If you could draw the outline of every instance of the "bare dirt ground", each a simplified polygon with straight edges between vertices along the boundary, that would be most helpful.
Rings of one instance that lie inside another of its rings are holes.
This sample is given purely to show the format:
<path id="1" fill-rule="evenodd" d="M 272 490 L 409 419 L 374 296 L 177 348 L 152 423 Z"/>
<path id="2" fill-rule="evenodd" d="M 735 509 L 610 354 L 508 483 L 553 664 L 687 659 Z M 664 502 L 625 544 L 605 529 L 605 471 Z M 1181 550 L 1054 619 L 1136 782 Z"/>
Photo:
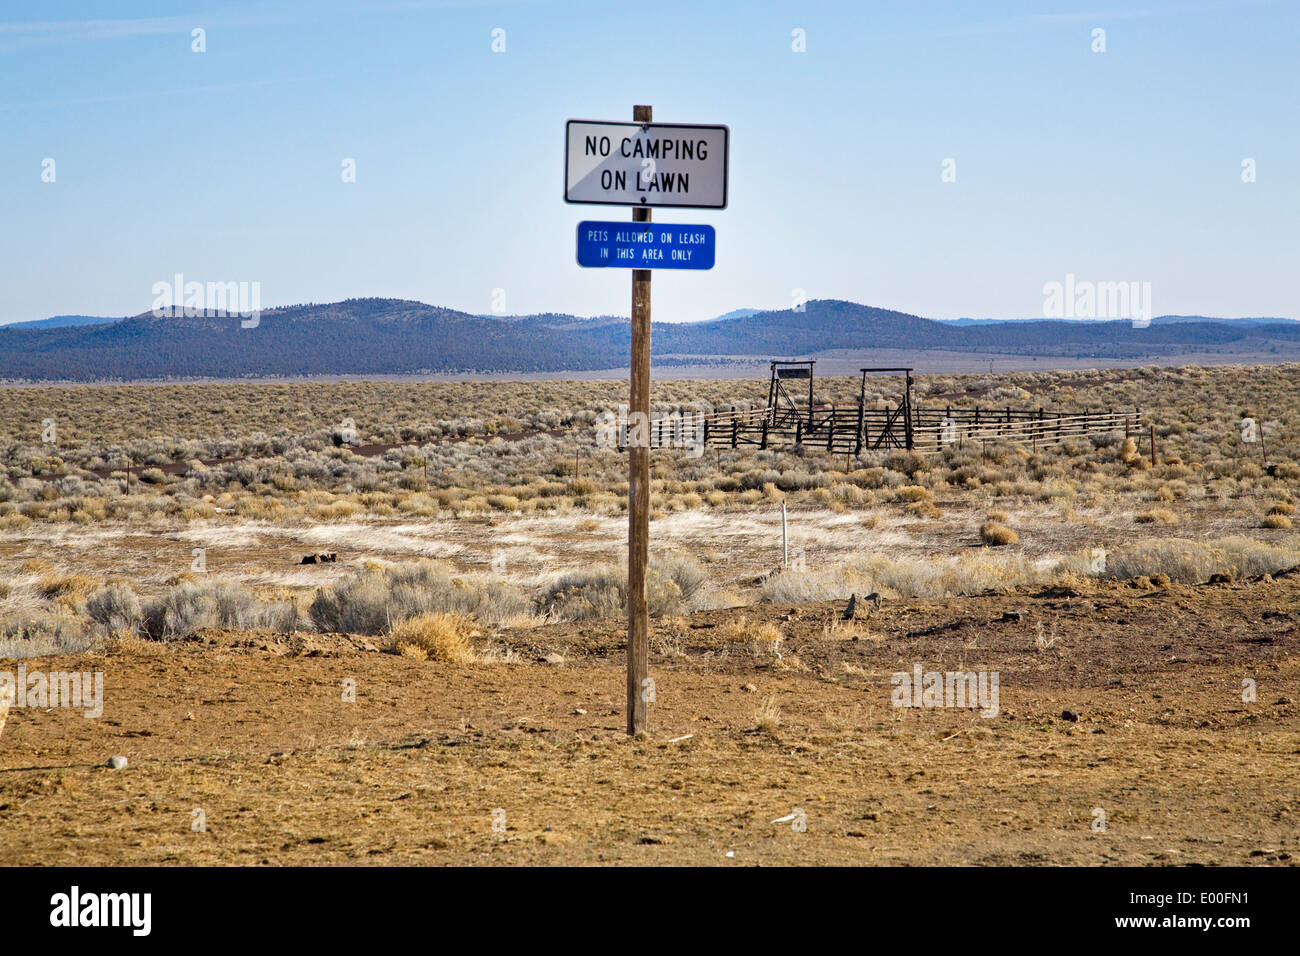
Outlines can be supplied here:
<path id="1" fill-rule="evenodd" d="M 99 720 L 69 709 L 12 709 L 0 746 L 0 864 L 921 864 L 1294 864 L 1300 852 L 1300 630 L 1300 573 L 1246 583 L 1140 589 L 1116 583 L 938 601 L 887 602 L 861 622 L 837 622 L 843 604 L 765 605 L 653 621 L 651 671 L 657 683 L 649 739 L 624 736 L 622 622 L 569 623 L 483 636 L 498 648 L 497 662 L 451 665 L 396 656 L 342 635 L 213 633 L 168 645 L 135 644 L 115 654 L 27 660 L 28 669 L 104 671 L 107 703 Z M 999 713 L 893 707 L 890 674 L 925 669 L 999 671 Z M 738 638 L 740 615 L 753 627 L 768 622 L 784 632 L 777 658 L 768 642 Z M 806 833 L 783 821 L 799 809 L 806 816 Z M 130 758 L 123 771 L 102 766 L 113 753 Z M 1257 683 L 1257 700 L 1242 701 L 1247 677 Z M 779 724 L 759 718 L 763 706 L 779 708 Z M 342 700 L 347 680 L 356 681 L 356 703 Z"/>

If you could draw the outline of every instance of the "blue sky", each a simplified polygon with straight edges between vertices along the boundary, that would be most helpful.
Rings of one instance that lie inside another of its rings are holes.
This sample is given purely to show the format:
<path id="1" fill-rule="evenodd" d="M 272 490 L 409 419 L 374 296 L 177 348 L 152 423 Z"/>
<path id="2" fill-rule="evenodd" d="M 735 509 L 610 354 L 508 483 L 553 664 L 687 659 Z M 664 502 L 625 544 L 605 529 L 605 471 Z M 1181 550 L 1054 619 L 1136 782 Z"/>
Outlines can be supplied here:
<path id="1" fill-rule="evenodd" d="M 656 210 L 655 219 L 716 226 L 717 266 L 707 273 L 659 272 L 653 285 L 656 321 L 701 320 L 738 307 L 788 308 L 794 289 L 937 317 L 1042 315 L 1044 283 L 1065 279 L 1151 282 L 1154 313 L 1300 317 L 1300 69 L 1300 11 L 1291 0 L 1087 5 L 1088 1 L 987 3 L 547 2 L 43 2 L 4 2 L 0 23 L 0 323 L 70 313 L 125 315 L 150 309 L 153 285 L 181 272 L 188 280 L 260 282 L 262 307 L 361 296 L 399 296 L 486 314 L 501 288 L 507 313 L 628 314 L 627 272 L 579 269 L 573 255 L 578 220 L 625 217 L 616 207 L 565 205 L 561 193 L 565 119 L 630 120 L 633 103 L 651 103 L 660 122 L 727 123 L 731 129 L 730 206 L 724 210 Z M 191 52 L 193 28 L 206 30 L 206 53 Z M 343 159 L 356 159 L 356 183 L 341 182 Z M 505 29 L 506 52 L 491 52 L 493 29 Z M 1257 182 L 1242 183 L 1244 158 L 1255 160 Z M 944 159 L 955 159 L 956 182 L 940 181 Z M 792 51 L 792 30 L 806 31 L 806 53 Z M 44 159 L 55 159 L 55 182 L 41 182 Z M 1092 51 L 1095 28 L 1105 29 L 1106 52 Z"/>

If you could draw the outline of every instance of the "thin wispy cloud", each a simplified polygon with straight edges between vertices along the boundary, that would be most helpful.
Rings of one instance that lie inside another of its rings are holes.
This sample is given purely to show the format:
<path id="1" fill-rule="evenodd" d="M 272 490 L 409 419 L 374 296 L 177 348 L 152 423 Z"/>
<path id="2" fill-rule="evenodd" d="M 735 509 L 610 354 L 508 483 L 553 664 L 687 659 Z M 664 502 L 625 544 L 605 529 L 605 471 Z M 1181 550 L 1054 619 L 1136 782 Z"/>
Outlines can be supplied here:
<path id="1" fill-rule="evenodd" d="M 0 23 L 0 37 L 7 38 L 59 39 L 102 39 L 119 37 L 155 35 L 177 32 L 195 21 L 193 17 L 162 17 L 158 18 L 81 20 L 71 21 L 12 22 Z"/>
<path id="2" fill-rule="evenodd" d="M 263 87 L 331 78 L 320 75 L 273 78 L 180 88 L 80 98 L 69 98 L 12 104 L 0 104 L 0 111 L 5 111 L 28 108 L 45 108 L 61 106 L 115 103 L 163 97 L 206 93 L 253 87 Z"/>
<path id="3" fill-rule="evenodd" d="M 1033 14 L 1027 19 L 1044 22 L 1069 23 L 1091 23 L 1175 16 L 1204 13 L 1226 9 L 1239 9 L 1244 6 L 1267 6 L 1273 4 L 1273 0 L 1217 0 L 1213 2 L 1182 4 L 1160 8 L 1116 10 L 1071 11 Z"/>
<path id="4" fill-rule="evenodd" d="M 389 2 L 377 2 L 349 7 L 349 12 L 361 13 L 415 11 L 430 9 L 465 7 L 493 7 L 527 5 L 533 5 L 538 0 L 389 0 Z"/>
<path id="5" fill-rule="evenodd" d="M 939 30 L 894 34 L 894 38 L 923 39 L 943 39 L 987 35 L 1034 26 L 1076 26 L 1080 24 L 1097 25 L 1117 21 L 1175 17 L 1214 12 L 1229 8 L 1238 9 L 1247 5 L 1259 7 L 1272 5 L 1272 0 L 1219 0 L 1219 2 L 1184 4 L 1169 7 L 1120 10 L 1067 11 L 1010 16 L 1006 18 L 969 23 Z"/>
<path id="6" fill-rule="evenodd" d="M 1127 10 L 1123 11 L 1087 11 L 1032 14 L 1028 19 L 1033 21 L 1053 23 L 1072 23 L 1109 21 L 1148 18 L 1154 16 L 1165 15 L 1166 11 L 1144 10 Z"/>
<path id="7" fill-rule="evenodd" d="M 201 11 L 191 14 L 160 17 L 129 18 L 125 17 L 70 20 L 12 21 L 0 22 L 0 50 L 35 44 L 48 44 L 81 41 L 99 41 L 179 34 L 188 35 L 194 27 L 226 29 L 274 23 L 292 22 L 303 18 L 290 5 L 276 3 L 221 11 Z"/>
<path id="8" fill-rule="evenodd" d="M 107 40 L 187 33 L 196 26 L 229 28 L 314 19 L 319 13 L 310 5 L 297 2 L 280 2 L 219 11 L 202 11 L 191 14 L 156 17 L 23 21 L 0 22 L 0 48 L 25 43 L 49 43 L 90 40 Z M 350 7 L 347 12 L 354 15 L 471 6 L 502 6 L 504 0 L 392 0 L 392 2 L 361 4 Z M 505 0 L 516 5 L 530 5 L 536 0 Z"/>

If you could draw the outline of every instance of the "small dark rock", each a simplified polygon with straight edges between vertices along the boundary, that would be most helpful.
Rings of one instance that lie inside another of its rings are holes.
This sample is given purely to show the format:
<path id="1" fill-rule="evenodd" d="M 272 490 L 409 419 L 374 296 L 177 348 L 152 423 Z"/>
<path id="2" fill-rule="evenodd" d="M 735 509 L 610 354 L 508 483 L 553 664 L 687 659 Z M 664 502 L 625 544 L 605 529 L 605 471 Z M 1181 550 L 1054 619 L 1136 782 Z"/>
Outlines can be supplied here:
<path id="1" fill-rule="evenodd" d="M 1072 722 L 1077 722 L 1079 719 L 1079 715 L 1067 709 L 1061 712 L 1061 719 Z"/>

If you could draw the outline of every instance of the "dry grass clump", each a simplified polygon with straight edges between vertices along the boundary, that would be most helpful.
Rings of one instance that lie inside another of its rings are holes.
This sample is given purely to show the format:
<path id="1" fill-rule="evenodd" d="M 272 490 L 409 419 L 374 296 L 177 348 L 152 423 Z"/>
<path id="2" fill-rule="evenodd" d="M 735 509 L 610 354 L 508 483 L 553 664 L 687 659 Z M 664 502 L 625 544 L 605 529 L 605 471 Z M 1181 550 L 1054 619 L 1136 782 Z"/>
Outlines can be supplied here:
<path id="1" fill-rule="evenodd" d="M 775 697 L 769 696 L 763 700 L 755 712 L 754 718 L 757 730 L 768 733 L 773 733 L 781 724 L 781 711 Z"/>
<path id="2" fill-rule="evenodd" d="M 605 565 L 560 574 L 544 587 L 538 601 L 539 611 L 554 620 L 569 621 L 618 616 L 627 612 L 627 570 L 621 566 Z M 679 615 L 716 606 L 719 599 L 706 570 L 690 556 L 679 554 L 653 556 L 647 582 L 647 602 L 651 616 Z"/>
<path id="3" fill-rule="evenodd" d="M 827 639 L 844 640 L 876 639 L 877 637 L 862 621 L 855 619 L 846 621 L 837 615 L 822 625 L 822 636 Z"/>
<path id="4" fill-rule="evenodd" d="M 942 517 L 942 511 L 929 500 L 920 500 L 908 504 L 905 508 L 906 513 L 919 518 L 928 519 L 936 519 Z"/>
<path id="5" fill-rule="evenodd" d="M 1150 510 L 1136 514 L 1133 519 L 1136 523 L 1143 524 L 1158 523 L 1166 525 L 1177 524 L 1179 520 L 1176 514 L 1167 508 L 1155 508 Z"/>
<path id="6" fill-rule="evenodd" d="M 1003 546 L 1016 544 L 1020 540 L 1016 531 L 999 522 L 989 519 L 980 526 L 979 533 L 981 540 L 986 544 L 993 546 Z"/>
<path id="7" fill-rule="evenodd" d="M 606 565 L 562 574 L 545 587 L 539 599 L 539 604 L 543 613 L 555 620 L 574 621 L 617 616 L 626 610 L 626 570 L 614 565 Z"/>
<path id="8" fill-rule="evenodd" d="M 61 654 L 75 654 L 85 652 L 96 645 L 94 638 L 86 633 L 83 619 L 60 608 L 54 612 L 42 611 L 9 618 L 0 625 L 0 659 L 23 659 Z"/>
<path id="9" fill-rule="evenodd" d="M 1285 514 L 1271 512 L 1265 516 L 1262 522 L 1263 527 L 1271 529 L 1290 529 L 1292 525 L 1291 519 Z"/>
<path id="10" fill-rule="evenodd" d="M 120 631 L 113 633 L 103 641 L 103 649 L 106 654 L 113 656 L 146 656 L 157 653 L 160 649 L 158 643 L 141 637 L 133 631 Z"/>
<path id="11" fill-rule="evenodd" d="M 170 640 L 187 637 L 203 629 L 220 628 L 239 630 L 270 630 L 283 634 L 291 633 L 297 625 L 298 609 L 294 601 L 263 601 L 233 582 L 214 580 L 202 583 L 183 582 L 143 608 L 141 625 L 144 635 L 155 640 Z"/>
<path id="12" fill-rule="evenodd" d="M 1148 459 L 1139 454 L 1136 442 L 1131 436 L 1124 439 L 1118 450 L 1117 456 L 1122 463 L 1131 469 L 1141 469 L 1151 467 Z"/>
<path id="13" fill-rule="evenodd" d="M 1109 552 L 1103 577 L 1129 581 L 1144 576 L 1154 581 L 1158 578 L 1183 584 L 1203 584 L 1218 574 L 1232 579 L 1257 577 L 1300 565 L 1300 547 L 1293 540 L 1285 545 L 1274 545 L 1242 536 L 1232 536 L 1208 542 L 1179 538 L 1154 538 L 1126 543 Z"/>
<path id="14" fill-rule="evenodd" d="M 91 619 L 102 626 L 110 635 L 135 634 L 143 619 L 143 610 L 140 600 L 132 589 L 120 583 L 114 583 L 93 595 L 86 603 L 86 612 Z"/>
<path id="15" fill-rule="evenodd" d="M 66 574 L 53 573 L 43 576 L 36 587 L 46 599 L 54 600 L 63 597 L 85 597 L 94 592 L 99 586 L 99 580 L 88 576 L 79 574 Z"/>
<path id="16" fill-rule="evenodd" d="M 803 671 L 807 669 L 798 656 L 784 650 L 785 635 L 775 623 L 762 621 L 751 623 L 744 615 L 728 622 L 722 626 L 720 636 L 729 642 L 749 651 L 757 662 L 782 670 Z"/>
<path id="17" fill-rule="evenodd" d="M 469 663 L 477 659 L 469 640 L 479 635 L 472 618 L 465 614 L 429 612 L 396 623 L 388 630 L 389 648 L 393 653 L 422 660 L 430 660 L 454 663 Z"/>
<path id="18" fill-rule="evenodd" d="M 1158 488 L 1156 494 L 1157 500 L 1164 502 L 1170 502 L 1176 499 L 1188 497 L 1189 487 L 1186 481 L 1180 479 L 1176 479 L 1167 482 Z"/>
<path id="19" fill-rule="evenodd" d="M 917 502 L 930 501 L 932 498 L 932 492 L 928 488 L 916 485 L 910 486 L 902 486 L 897 489 L 895 493 L 896 499 L 902 502 Z"/>
<path id="20" fill-rule="evenodd" d="M 513 584 L 488 576 L 457 576 L 441 561 L 421 561 L 405 565 L 364 567 L 350 578 L 317 592 L 309 608 L 310 617 L 319 630 L 358 634 L 381 634 L 397 623 L 429 612 L 463 614 L 496 625 L 518 623 L 531 617 L 532 605 L 524 592 Z"/>
<path id="21" fill-rule="evenodd" d="M 783 640 L 783 633 L 773 622 L 762 622 L 752 623 L 743 615 L 726 622 L 720 629 L 720 636 L 727 641 L 754 641 L 778 644 Z"/>
<path id="22" fill-rule="evenodd" d="M 1038 567 L 1020 551 L 998 554 L 983 549 L 950 556 L 908 557 L 866 552 L 837 564 L 811 571 L 784 570 L 768 578 L 761 589 L 763 599 L 775 604 L 790 604 L 808 601 L 847 600 L 849 595 L 877 592 L 887 597 L 915 597 L 933 599 L 1005 591 L 1020 587 L 1047 583 L 1052 577 L 1052 571 Z"/>
<path id="23" fill-rule="evenodd" d="M 923 455 L 913 451 L 892 453 L 885 461 L 885 468 L 913 477 L 919 473 L 929 471 L 931 467 L 930 461 Z"/>
<path id="24" fill-rule="evenodd" d="M 799 672 L 808 671 L 807 667 L 797 654 L 790 652 L 782 652 L 779 644 L 768 645 L 772 651 L 773 660 L 772 665 L 775 669 Z"/>

